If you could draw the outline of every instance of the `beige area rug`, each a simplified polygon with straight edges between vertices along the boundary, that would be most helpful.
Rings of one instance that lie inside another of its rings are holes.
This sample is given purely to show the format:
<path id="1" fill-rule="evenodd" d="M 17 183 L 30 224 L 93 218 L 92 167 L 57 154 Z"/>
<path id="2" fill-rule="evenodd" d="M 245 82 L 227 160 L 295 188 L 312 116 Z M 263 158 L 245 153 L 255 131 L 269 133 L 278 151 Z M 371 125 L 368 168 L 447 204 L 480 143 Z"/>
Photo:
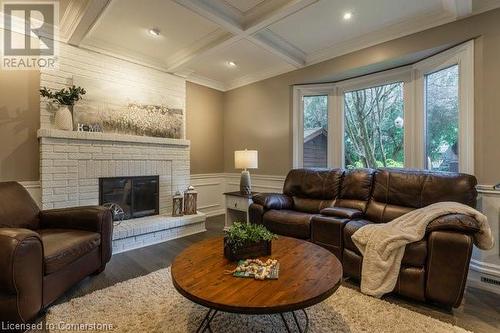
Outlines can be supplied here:
<path id="1" fill-rule="evenodd" d="M 113 332 L 194 332 L 208 309 L 197 305 L 186 299 L 177 292 L 171 282 L 170 268 L 157 271 L 145 276 L 129 280 L 51 308 L 47 316 L 47 324 L 61 327 L 67 332 L 68 324 L 80 324 L 89 325 L 112 324 Z M 307 310 L 310 320 L 310 332 L 379 332 L 427 332 L 431 333 L 452 332 L 469 332 L 463 329 L 387 302 L 364 295 L 355 290 L 344 287 L 340 287 L 335 294 L 323 302 Z M 240 315 L 218 312 L 211 325 L 214 332 L 284 332 L 285 328 L 279 316 L 275 315 L 256 316 Z M 80 326 L 79 329 L 92 329 L 92 326 Z M 63 322 L 67 326 L 60 326 Z"/>

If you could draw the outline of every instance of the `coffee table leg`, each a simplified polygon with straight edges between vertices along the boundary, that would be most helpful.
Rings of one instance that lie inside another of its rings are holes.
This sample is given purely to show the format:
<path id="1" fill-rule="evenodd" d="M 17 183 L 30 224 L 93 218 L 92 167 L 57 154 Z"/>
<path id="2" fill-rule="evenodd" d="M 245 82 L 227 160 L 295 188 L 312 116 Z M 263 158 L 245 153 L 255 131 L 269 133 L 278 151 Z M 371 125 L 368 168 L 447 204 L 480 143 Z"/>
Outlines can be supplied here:
<path id="1" fill-rule="evenodd" d="M 309 319 L 307 313 L 304 309 L 300 310 L 304 313 L 305 319 L 305 325 L 303 330 L 296 315 L 294 311 L 291 311 L 295 324 L 299 333 L 304 333 L 308 331 L 309 321 Z M 280 315 L 284 324 L 286 328 L 287 332 L 291 333 L 291 329 L 283 313 L 280 313 Z"/>
<path id="2" fill-rule="evenodd" d="M 209 309 L 209 310 L 204 318 L 200 324 L 200 325 L 196 331 L 197 333 L 201 332 L 205 332 L 208 328 L 209 332 L 212 332 L 210 325 L 210 323 L 218 312 L 217 310 Z"/>
<path id="3" fill-rule="evenodd" d="M 294 311 L 292 311 L 292 314 L 295 322 L 299 331 L 299 332 L 304 333 L 308 331 L 309 321 L 309 319 L 307 313 L 305 309 L 300 310 L 303 312 L 306 320 L 304 329 L 303 331 L 300 325 L 296 315 Z"/>
<path id="4" fill-rule="evenodd" d="M 291 333 L 290 327 L 289 327 L 286 319 L 283 313 L 280 313 L 280 315 L 284 324 L 286 328 L 287 332 Z"/>

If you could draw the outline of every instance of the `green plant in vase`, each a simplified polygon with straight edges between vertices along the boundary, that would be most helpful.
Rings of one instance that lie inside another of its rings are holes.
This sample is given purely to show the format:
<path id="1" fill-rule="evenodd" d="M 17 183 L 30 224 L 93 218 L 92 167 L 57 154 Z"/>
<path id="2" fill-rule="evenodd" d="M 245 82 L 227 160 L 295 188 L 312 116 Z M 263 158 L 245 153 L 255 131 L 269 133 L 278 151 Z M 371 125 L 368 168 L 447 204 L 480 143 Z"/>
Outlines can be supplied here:
<path id="1" fill-rule="evenodd" d="M 56 113 L 55 118 L 55 124 L 57 128 L 65 130 L 73 130 L 73 108 L 74 104 L 82 98 L 82 96 L 86 94 L 86 90 L 81 87 L 77 87 L 73 85 L 71 87 L 58 90 L 53 90 L 43 87 L 40 91 L 40 96 L 47 98 L 50 102 L 58 104 L 59 108 Z"/>
<path id="2" fill-rule="evenodd" d="M 261 225 L 235 222 L 225 233 L 224 242 L 224 256 L 230 260 L 236 260 L 259 257 L 260 256 L 271 255 L 271 243 L 277 236 Z"/>

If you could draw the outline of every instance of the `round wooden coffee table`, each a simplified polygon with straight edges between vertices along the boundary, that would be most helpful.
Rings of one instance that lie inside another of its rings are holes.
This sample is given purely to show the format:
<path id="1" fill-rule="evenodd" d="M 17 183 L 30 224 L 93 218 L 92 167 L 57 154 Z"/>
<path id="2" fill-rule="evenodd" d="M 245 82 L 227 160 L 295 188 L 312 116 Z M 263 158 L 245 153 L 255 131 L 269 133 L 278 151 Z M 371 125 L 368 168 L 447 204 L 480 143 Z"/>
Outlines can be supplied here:
<path id="1" fill-rule="evenodd" d="M 261 281 L 248 278 L 237 278 L 223 272 L 236 268 L 236 263 L 226 260 L 223 255 L 223 237 L 218 237 L 202 241 L 189 247 L 176 257 L 171 268 L 172 280 L 175 287 L 183 296 L 196 303 L 209 308 L 208 312 L 198 328 L 197 332 L 211 331 L 210 324 L 218 311 L 222 311 L 243 314 L 280 314 L 287 332 L 295 324 L 300 333 L 308 330 L 308 317 L 305 309 L 324 300 L 333 294 L 340 285 L 342 276 L 342 266 L 336 257 L 330 252 L 315 244 L 302 240 L 281 236 L 273 241 L 271 258 L 278 259 L 280 265 L 279 274 L 279 279 Z M 305 323 L 300 323 L 294 311 L 300 311 L 304 313 Z M 286 319 L 285 313 L 291 313 L 293 321 L 291 326 Z"/>

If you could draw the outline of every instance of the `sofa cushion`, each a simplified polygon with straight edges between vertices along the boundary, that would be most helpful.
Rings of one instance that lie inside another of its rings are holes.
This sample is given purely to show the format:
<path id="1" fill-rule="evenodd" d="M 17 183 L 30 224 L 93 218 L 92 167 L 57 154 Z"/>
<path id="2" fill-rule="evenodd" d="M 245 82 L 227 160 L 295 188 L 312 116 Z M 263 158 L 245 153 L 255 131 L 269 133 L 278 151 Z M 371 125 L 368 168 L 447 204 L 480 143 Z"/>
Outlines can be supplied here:
<path id="1" fill-rule="evenodd" d="M 366 217 L 370 220 L 377 223 L 387 222 L 404 214 L 413 209 L 424 207 L 437 202 L 450 201 L 462 203 L 474 207 L 476 203 L 477 193 L 475 188 L 477 181 L 475 177 L 470 175 L 456 173 L 438 172 L 434 172 L 422 170 L 400 169 L 377 169 L 375 176 L 374 186 L 371 197 L 366 213 Z"/>
<path id="2" fill-rule="evenodd" d="M 98 247 L 101 243 L 100 234 L 93 232 L 79 230 L 59 229 L 40 229 L 38 231 L 43 244 L 44 254 L 44 271 L 46 276 L 57 271 Z"/>
<path id="3" fill-rule="evenodd" d="M 310 214 L 306 213 L 289 210 L 269 210 L 264 215 L 264 225 L 271 231 L 280 235 L 304 239 L 310 239 L 310 222 L 314 214 Z"/>
<path id="4" fill-rule="evenodd" d="M 336 202 L 334 206 L 356 209 L 364 213 L 371 194 L 372 187 L 375 171 L 374 169 L 365 169 L 361 168 L 359 169 L 354 169 L 345 171 L 341 185 L 340 193 Z"/>
<path id="5" fill-rule="evenodd" d="M 419 241 L 406 245 L 406 247 L 402 261 L 402 266 L 407 266 L 424 267 L 426 263 L 427 255 L 427 244 L 426 239 Z M 344 227 L 344 247 L 357 254 L 360 255 L 362 254 L 352 240 L 352 236 L 357 230 L 366 225 L 372 224 L 373 222 L 366 220 L 355 220 L 347 223 Z"/>
<path id="6" fill-rule="evenodd" d="M 307 198 L 311 199 L 330 200 L 337 198 L 339 191 L 340 185 L 344 170 L 342 169 L 293 169 L 288 174 L 285 180 L 283 191 L 283 193 L 291 197 Z"/>
<path id="7" fill-rule="evenodd" d="M 332 207 L 334 203 L 334 200 L 325 200 L 305 198 L 295 197 L 294 195 L 293 200 L 293 209 L 297 211 L 308 213 L 317 214 L 323 209 L 328 207 Z"/>

